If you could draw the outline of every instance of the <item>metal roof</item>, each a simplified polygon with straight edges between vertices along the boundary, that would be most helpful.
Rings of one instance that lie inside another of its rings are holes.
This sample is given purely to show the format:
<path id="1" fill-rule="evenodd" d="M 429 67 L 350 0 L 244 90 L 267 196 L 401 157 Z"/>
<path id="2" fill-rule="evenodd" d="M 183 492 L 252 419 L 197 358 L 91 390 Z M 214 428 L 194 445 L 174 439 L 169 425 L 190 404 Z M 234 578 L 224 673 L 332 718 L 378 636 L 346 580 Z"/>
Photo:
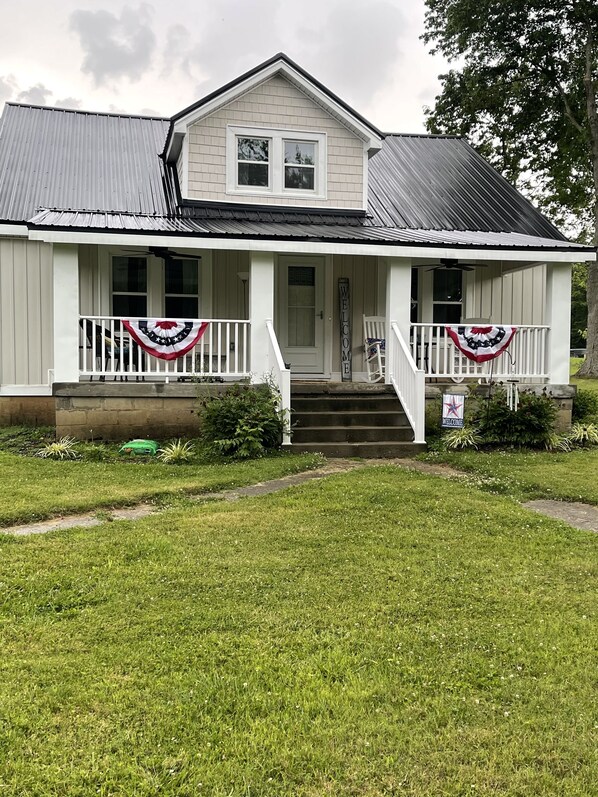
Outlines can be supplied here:
<path id="1" fill-rule="evenodd" d="M 31 217 L 38 207 L 83 208 L 97 210 L 119 210 L 146 213 L 168 213 L 164 187 L 162 162 L 158 157 L 168 129 L 168 120 L 161 119 L 75 111 L 24 105 L 6 104 L 0 123 L 0 221 L 21 222 Z"/>
<path id="2" fill-rule="evenodd" d="M 181 236 L 200 237 L 229 237 L 233 238 L 295 240 L 326 242 L 409 245 L 423 246 L 506 249 L 559 250 L 578 249 L 585 252 L 594 250 L 563 240 L 514 233 L 413 229 L 366 225 L 356 226 L 346 224 L 249 221 L 245 219 L 194 218 L 186 217 L 76 211 L 42 210 L 30 222 L 30 227 L 40 229 L 62 229 L 93 232 L 106 231 L 154 234 L 158 233 Z"/>
<path id="3" fill-rule="evenodd" d="M 369 160 L 368 212 L 284 208 L 191 202 L 180 204 L 176 173 L 160 159 L 170 120 L 7 104 L 0 123 L 0 221 L 42 227 L 187 234 L 281 239 L 437 245 L 586 250 L 568 242 L 545 218 L 460 138 L 418 135 L 387 135 L 381 150 Z"/>
<path id="4" fill-rule="evenodd" d="M 387 135 L 381 150 L 370 161 L 368 177 L 368 209 L 379 225 L 413 228 L 513 232 L 543 237 L 564 239 L 559 231 L 464 140 L 456 137 L 423 135 Z"/>

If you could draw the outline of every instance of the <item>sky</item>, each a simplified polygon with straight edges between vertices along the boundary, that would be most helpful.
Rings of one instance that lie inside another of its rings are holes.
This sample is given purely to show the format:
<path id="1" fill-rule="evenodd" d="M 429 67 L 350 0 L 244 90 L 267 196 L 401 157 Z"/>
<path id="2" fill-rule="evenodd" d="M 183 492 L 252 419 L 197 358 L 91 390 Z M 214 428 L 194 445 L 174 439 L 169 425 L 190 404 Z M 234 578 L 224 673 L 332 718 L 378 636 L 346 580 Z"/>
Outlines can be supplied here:
<path id="1" fill-rule="evenodd" d="M 112 0 L 23 0 L 19 3 L 3 0 L 0 11 L 0 106 L 6 101 L 135 114 L 170 116 L 278 52 L 282 51 L 385 132 L 422 132 L 424 128 L 424 106 L 433 104 L 439 89 L 438 75 L 448 68 L 439 56 L 431 56 L 419 37 L 423 31 L 424 0 L 214 0 L 154 0 L 147 2 Z"/>

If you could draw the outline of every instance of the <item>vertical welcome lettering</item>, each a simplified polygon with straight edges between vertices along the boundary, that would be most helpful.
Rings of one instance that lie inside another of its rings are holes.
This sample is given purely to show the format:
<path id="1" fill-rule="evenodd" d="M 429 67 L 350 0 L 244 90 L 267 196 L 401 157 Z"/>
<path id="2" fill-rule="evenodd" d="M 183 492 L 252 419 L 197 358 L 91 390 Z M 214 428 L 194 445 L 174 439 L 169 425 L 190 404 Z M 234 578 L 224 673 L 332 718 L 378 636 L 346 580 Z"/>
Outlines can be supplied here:
<path id="1" fill-rule="evenodd" d="M 351 318 L 350 295 L 350 287 L 348 278 L 339 278 L 338 282 L 339 296 L 340 340 L 340 347 L 341 377 L 342 381 L 352 381 L 352 358 L 351 335 Z"/>

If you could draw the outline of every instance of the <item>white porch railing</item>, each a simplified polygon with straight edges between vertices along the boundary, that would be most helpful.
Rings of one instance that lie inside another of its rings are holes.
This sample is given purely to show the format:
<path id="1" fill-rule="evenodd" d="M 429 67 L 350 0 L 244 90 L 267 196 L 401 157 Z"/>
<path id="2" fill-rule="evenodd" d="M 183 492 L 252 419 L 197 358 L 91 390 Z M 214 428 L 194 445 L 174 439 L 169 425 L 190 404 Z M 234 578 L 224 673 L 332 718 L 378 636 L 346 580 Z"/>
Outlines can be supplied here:
<path id="1" fill-rule="evenodd" d="M 482 364 L 475 363 L 461 354 L 445 331 L 445 324 L 411 324 L 411 335 L 410 350 L 418 368 L 422 369 L 427 377 L 449 378 L 458 381 L 468 378 L 482 378 L 500 380 L 511 378 L 541 380 L 548 379 L 548 358 L 547 343 L 549 326 L 517 326 L 517 331 L 508 349 L 496 359 Z"/>
<path id="2" fill-rule="evenodd" d="M 397 324 L 393 322 L 390 331 L 391 341 L 390 352 L 387 351 L 386 367 L 388 371 L 388 377 L 400 400 L 414 433 L 414 443 L 425 443 L 425 376 L 424 371 L 418 368 L 401 333 Z"/>
<path id="3" fill-rule="evenodd" d="M 285 423 L 285 430 L 283 434 L 283 445 L 287 445 L 291 443 L 290 430 L 291 408 L 291 372 L 285 365 L 281 350 L 275 333 L 272 321 L 268 320 L 266 323 L 268 334 L 269 348 L 268 355 L 273 379 L 280 392 L 281 398 L 281 411 L 283 415 Z"/>
<path id="4" fill-rule="evenodd" d="M 250 321 L 244 320 L 202 319 L 208 321 L 208 327 L 194 348 L 180 358 L 168 361 L 154 357 L 141 349 L 121 323 L 121 319 L 111 316 L 95 316 L 80 316 L 80 333 L 79 364 L 80 376 L 97 377 L 147 377 L 165 381 L 198 378 L 236 377 L 240 378 L 249 376 L 249 335 Z"/>

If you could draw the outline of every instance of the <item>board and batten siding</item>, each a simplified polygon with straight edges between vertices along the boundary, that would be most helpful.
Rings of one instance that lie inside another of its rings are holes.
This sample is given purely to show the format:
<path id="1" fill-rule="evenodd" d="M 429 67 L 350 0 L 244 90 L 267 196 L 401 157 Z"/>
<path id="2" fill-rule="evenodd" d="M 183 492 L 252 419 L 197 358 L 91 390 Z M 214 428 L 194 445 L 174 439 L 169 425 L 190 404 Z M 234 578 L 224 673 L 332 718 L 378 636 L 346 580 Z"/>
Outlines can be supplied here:
<path id="1" fill-rule="evenodd" d="M 519 325 L 542 325 L 544 321 L 544 311 L 546 284 L 546 266 L 541 265 L 504 273 L 501 263 L 491 263 L 486 267 L 467 274 L 465 282 L 465 315 L 469 318 L 489 318 L 492 322 Z"/>
<path id="2" fill-rule="evenodd" d="M 48 371 L 53 368 L 53 315 L 52 298 L 53 284 L 52 245 L 20 239 L 0 238 L 0 387 L 49 385 Z"/>
<path id="3" fill-rule="evenodd" d="M 344 277 L 349 279 L 350 295 L 352 347 L 352 368 L 355 375 L 366 370 L 364 359 L 363 315 L 377 315 L 378 275 L 378 257 L 336 255 L 333 258 L 333 291 L 332 304 L 333 308 L 332 339 L 332 373 L 340 373 L 340 324 L 338 290 L 338 279 Z"/>
<path id="4" fill-rule="evenodd" d="M 320 207 L 363 208 L 364 150 L 361 140 L 299 89 L 281 76 L 275 76 L 191 126 L 187 132 L 189 159 L 188 184 L 188 198 L 221 201 L 231 201 L 244 203 Z M 276 197 L 263 194 L 256 196 L 226 194 L 226 146 L 227 124 L 248 127 L 285 129 L 315 133 L 327 133 L 327 200 L 288 196 Z"/>

